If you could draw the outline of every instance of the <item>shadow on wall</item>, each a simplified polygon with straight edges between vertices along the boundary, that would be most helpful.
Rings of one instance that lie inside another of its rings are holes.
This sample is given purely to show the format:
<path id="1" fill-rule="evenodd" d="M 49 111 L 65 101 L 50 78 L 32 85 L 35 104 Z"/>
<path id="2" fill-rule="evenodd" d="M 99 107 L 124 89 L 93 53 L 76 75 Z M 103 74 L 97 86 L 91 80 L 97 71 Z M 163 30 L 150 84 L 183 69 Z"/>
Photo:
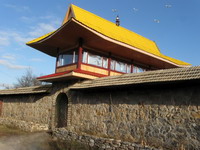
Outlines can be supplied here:
<path id="1" fill-rule="evenodd" d="M 68 108 L 68 98 L 66 94 L 65 93 L 61 93 L 57 96 L 56 103 L 56 125 L 57 123 L 56 127 L 60 128 L 62 127 L 66 127 L 67 125 Z"/>
<path id="2" fill-rule="evenodd" d="M 89 104 L 94 105 L 103 103 L 110 104 L 112 100 L 112 104 L 120 104 L 141 105 L 154 105 L 154 104 L 158 105 L 185 106 L 183 105 L 189 106 L 187 105 L 199 106 L 200 104 L 200 86 L 196 85 L 180 84 L 176 84 L 166 85 L 160 84 L 162 85 L 150 85 L 130 86 L 126 86 L 122 88 L 121 87 L 113 88 L 103 88 L 75 90 L 71 90 L 71 92 L 73 99 L 73 104 Z"/>
<path id="3" fill-rule="evenodd" d="M 47 94 L 26 94 L 22 95 L 13 95 L 5 96 L 1 96 L 1 98 L 3 101 L 3 103 L 34 103 L 38 101 L 47 96 L 49 95 Z"/>
<path id="4" fill-rule="evenodd" d="M 120 88 L 114 88 L 100 89 L 74 90 L 71 92 L 72 98 L 73 114 L 72 114 L 74 129 L 77 132 L 83 132 L 88 134 L 111 138 L 120 139 L 127 141 L 142 143 L 159 148 L 170 149 L 174 149 L 184 147 L 187 149 L 199 149 L 200 145 L 200 85 L 186 84 L 172 84 L 168 85 L 152 85 L 132 86 Z"/>

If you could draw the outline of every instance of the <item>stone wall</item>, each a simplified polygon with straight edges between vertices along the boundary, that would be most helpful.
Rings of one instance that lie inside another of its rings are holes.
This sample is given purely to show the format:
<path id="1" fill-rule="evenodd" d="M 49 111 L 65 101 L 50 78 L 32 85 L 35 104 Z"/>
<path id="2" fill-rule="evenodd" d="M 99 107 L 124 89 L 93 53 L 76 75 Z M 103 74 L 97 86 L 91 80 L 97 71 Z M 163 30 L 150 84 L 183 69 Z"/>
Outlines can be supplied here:
<path id="1" fill-rule="evenodd" d="M 200 149 L 200 85 L 180 85 L 172 84 L 170 85 L 153 85 L 133 87 L 117 89 L 74 91 L 71 92 L 72 108 L 72 119 L 71 126 L 67 128 L 74 132 L 82 134 L 84 133 L 101 137 L 119 139 L 127 141 L 146 144 L 157 148 L 172 149 Z"/>
<path id="2" fill-rule="evenodd" d="M 106 138 L 125 141 L 133 143 L 145 145 L 157 148 L 172 149 L 200 149 L 200 85 L 184 84 L 148 85 L 117 88 L 108 88 L 81 90 L 69 90 L 69 84 L 60 83 L 53 85 L 53 88 L 50 94 L 39 94 L 19 95 L 1 96 L 0 99 L 3 100 L 2 114 L 0 118 L 0 124 L 16 125 L 21 128 L 26 130 L 30 129 L 30 131 L 53 129 L 57 126 L 57 122 L 56 106 L 59 95 L 65 93 L 68 98 L 67 103 L 67 130 L 78 135 L 92 135 L 96 137 Z"/>
<path id="3" fill-rule="evenodd" d="M 3 101 L 2 110 L 0 114 L 0 124 L 8 125 L 11 126 L 15 126 L 23 130 L 29 131 L 33 131 L 48 130 L 56 127 L 57 123 L 56 104 L 58 96 L 63 93 L 67 95 L 69 88 L 68 90 L 69 85 L 73 84 L 75 81 L 71 82 L 61 82 L 55 83 L 52 85 L 51 92 L 49 93 L 26 94 L 12 95 L 0 95 L 0 100 Z M 68 104 L 68 108 L 66 108 L 70 113 L 68 113 L 69 115 L 67 118 L 68 125 L 70 125 L 71 112 L 70 106 L 71 106 L 70 100 L 66 100 Z"/>
<path id="4" fill-rule="evenodd" d="M 14 127 L 18 129 L 20 129 L 24 131 L 32 132 L 39 131 L 45 131 L 49 130 L 49 125 L 47 124 L 43 124 L 30 121 L 29 122 L 27 121 L 19 120 L 12 118 L 8 118 L 4 117 L 6 118 L 0 118 L 0 124 L 5 125 L 9 127 Z"/>
<path id="5" fill-rule="evenodd" d="M 75 133 L 69 131 L 64 128 L 55 128 L 53 132 L 53 137 L 55 137 L 62 140 L 71 142 L 75 141 L 89 146 L 91 150 L 101 149 L 103 150 L 107 149 L 108 150 L 156 150 L 158 149 L 148 147 L 148 146 L 143 145 L 129 142 L 126 142 L 119 140 L 108 138 L 104 138 L 95 136 L 87 135 L 82 135 Z"/>
<path id="6" fill-rule="evenodd" d="M 47 130 L 49 127 L 49 123 L 51 118 L 52 102 L 51 97 L 47 95 L 42 94 L 38 94 L 34 95 L 35 94 L 31 94 L 27 95 L 19 95 L 1 96 L 1 100 L 3 100 L 2 113 L 0 120 L 0 124 L 5 124 L 11 126 L 15 126 L 20 128 L 24 130 L 34 131 L 41 130 Z"/>

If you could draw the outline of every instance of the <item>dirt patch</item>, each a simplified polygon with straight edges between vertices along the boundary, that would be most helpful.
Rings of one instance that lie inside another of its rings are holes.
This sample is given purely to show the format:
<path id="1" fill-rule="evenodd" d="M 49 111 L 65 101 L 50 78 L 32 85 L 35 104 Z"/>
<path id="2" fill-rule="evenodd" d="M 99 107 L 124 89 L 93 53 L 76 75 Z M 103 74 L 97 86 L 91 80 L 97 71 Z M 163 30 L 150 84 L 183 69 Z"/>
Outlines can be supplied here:
<path id="1" fill-rule="evenodd" d="M 0 137 L 4 136 L 8 136 L 17 135 L 27 134 L 27 132 L 19 130 L 19 129 L 13 127 L 9 127 L 1 125 L 0 126 Z"/>
<path id="2" fill-rule="evenodd" d="M 45 132 L 32 132 L 34 133 L 26 132 L 22 131 L 18 129 L 0 125 L 0 150 L 86 150 L 91 149 L 87 145 L 73 141 L 65 141 L 54 139 L 51 138 L 53 137 L 49 134 Z"/>

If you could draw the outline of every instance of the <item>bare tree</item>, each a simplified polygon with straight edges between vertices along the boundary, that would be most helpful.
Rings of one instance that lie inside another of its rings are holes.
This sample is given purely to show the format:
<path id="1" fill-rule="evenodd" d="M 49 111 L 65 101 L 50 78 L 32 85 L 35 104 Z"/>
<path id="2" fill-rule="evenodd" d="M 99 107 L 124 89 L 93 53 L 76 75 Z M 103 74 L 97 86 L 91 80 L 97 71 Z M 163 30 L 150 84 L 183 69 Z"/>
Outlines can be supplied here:
<path id="1" fill-rule="evenodd" d="M 0 89 L 10 89 L 14 86 L 9 84 L 0 83 Z"/>
<path id="2" fill-rule="evenodd" d="M 42 81 L 41 83 L 40 81 L 36 79 L 36 77 L 33 73 L 31 69 L 29 69 L 31 68 L 27 69 L 25 75 L 21 76 L 22 77 L 17 78 L 17 82 L 14 86 L 15 88 L 24 87 L 28 87 L 33 86 L 42 85 Z"/>

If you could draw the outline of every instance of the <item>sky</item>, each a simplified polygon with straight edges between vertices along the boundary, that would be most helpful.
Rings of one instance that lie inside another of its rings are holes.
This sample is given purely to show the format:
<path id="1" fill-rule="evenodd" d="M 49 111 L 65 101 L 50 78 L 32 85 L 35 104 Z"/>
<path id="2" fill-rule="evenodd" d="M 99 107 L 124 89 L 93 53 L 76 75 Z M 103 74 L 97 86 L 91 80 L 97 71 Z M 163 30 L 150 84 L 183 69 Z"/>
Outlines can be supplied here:
<path id="1" fill-rule="evenodd" d="M 55 58 L 49 56 L 26 45 L 25 43 L 35 38 L 39 37 L 60 27 L 61 23 L 70 4 L 74 4 L 99 16 L 113 22 L 118 14 L 120 18 L 120 25 L 143 36 L 156 42 L 160 50 L 163 54 L 189 63 L 195 66 L 200 65 L 200 50 L 199 46 L 200 42 L 200 0 L 0 0 L 0 87 L 3 85 L 11 85 L 17 82 L 17 78 L 19 78 L 25 74 L 26 70 L 30 68 L 36 76 L 47 75 L 55 72 Z"/>

